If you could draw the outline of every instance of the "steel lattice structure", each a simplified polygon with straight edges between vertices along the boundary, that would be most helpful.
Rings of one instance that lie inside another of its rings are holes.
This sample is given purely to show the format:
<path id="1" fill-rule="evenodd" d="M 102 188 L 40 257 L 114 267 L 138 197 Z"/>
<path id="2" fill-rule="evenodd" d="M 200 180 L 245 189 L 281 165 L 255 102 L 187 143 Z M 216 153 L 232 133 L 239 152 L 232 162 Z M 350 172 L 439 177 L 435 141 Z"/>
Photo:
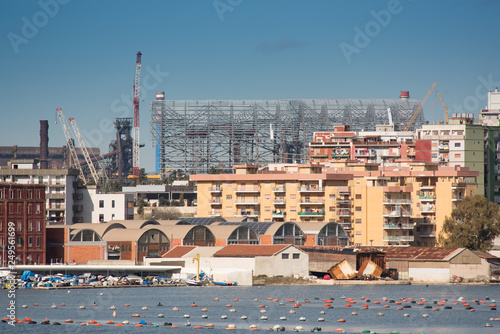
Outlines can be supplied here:
<path id="1" fill-rule="evenodd" d="M 389 120 L 388 111 L 389 107 L 396 128 L 402 128 L 409 121 L 420 102 L 415 99 L 376 99 L 270 100 L 224 100 L 220 101 L 174 100 L 157 99 L 151 102 L 151 124 L 153 144 L 156 148 L 157 156 L 157 172 L 163 172 L 168 169 L 182 169 L 187 172 L 207 173 L 211 168 L 222 169 L 229 169 L 236 164 L 265 164 L 275 162 L 307 162 L 309 158 L 308 143 L 312 140 L 314 131 L 332 131 L 335 124 L 349 125 L 353 131 L 374 131 L 377 124 L 388 124 Z M 418 128 L 425 123 L 424 113 L 420 112 L 412 125 L 412 129 Z"/>

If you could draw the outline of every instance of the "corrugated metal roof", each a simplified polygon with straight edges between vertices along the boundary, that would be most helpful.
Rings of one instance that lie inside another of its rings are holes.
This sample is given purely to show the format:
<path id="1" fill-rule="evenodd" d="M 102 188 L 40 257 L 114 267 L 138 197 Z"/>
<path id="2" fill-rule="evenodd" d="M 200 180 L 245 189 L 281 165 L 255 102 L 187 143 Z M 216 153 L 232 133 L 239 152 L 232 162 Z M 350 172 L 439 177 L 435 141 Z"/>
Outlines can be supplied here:
<path id="1" fill-rule="evenodd" d="M 466 248 L 455 248 L 433 247 L 376 247 L 376 249 L 382 249 L 386 254 L 386 259 L 389 260 L 405 259 L 412 260 L 439 260 L 444 261 L 449 260 L 464 250 Z M 363 247 L 363 250 L 371 248 L 369 247 Z"/>
<path id="2" fill-rule="evenodd" d="M 246 257 L 267 256 L 271 256 L 291 246 L 292 245 L 228 245 L 212 255 L 215 257 Z"/>

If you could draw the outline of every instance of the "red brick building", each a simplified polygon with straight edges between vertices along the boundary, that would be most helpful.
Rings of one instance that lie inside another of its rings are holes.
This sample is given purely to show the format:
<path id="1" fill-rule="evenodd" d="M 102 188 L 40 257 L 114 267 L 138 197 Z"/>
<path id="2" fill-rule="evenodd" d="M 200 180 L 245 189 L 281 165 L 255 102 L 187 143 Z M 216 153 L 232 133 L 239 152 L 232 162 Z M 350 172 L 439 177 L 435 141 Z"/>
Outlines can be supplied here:
<path id="1" fill-rule="evenodd" d="M 45 185 L 5 183 L 0 183 L 0 245 L 2 250 L 0 254 L 0 265 L 4 267 L 9 263 L 6 254 L 5 247 L 8 243 L 8 227 L 11 221 L 14 225 L 15 230 L 16 260 L 16 264 L 46 264 L 46 232 L 45 219 L 46 215 L 45 206 Z"/>

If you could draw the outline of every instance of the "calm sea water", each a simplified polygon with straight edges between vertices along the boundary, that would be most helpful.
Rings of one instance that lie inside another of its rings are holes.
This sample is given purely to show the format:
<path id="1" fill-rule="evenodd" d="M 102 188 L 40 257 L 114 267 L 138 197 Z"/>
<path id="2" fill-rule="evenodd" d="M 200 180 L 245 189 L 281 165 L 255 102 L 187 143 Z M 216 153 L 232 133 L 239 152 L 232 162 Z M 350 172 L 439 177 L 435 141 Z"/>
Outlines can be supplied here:
<path id="1" fill-rule="evenodd" d="M 500 333 L 500 321 L 491 321 L 490 318 L 500 318 L 500 311 L 489 310 L 493 299 L 500 301 L 500 286 L 416 285 L 353 286 L 278 286 L 244 287 L 150 287 L 99 289 L 45 290 L 23 289 L 16 292 L 16 315 L 18 319 L 31 318 L 38 324 L 20 324 L 13 327 L 1 322 L 0 332 L 9 333 L 114 333 L 174 331 L 179 334 L 191 332 L 195 325 L 215 324 L 214 332 L 219 332 L 229 324 L 236 324 L 236 333 L 248 333 L 250 325 L 255 324 L 262 330 L 267 330 L 277 324 L 285 327 L 288 332 L 301 325 L 308 333 L 316 326 L 321 327 L 323 332 L 331 332 L 340 327 L 351 333 L 358 333 L 366 329 L 379 333 L 397 331 L 404 333 Z M 453 306 L 450 311 L 441 306 L 439 312 L 408 302 L 401 303 L 412 307 L 397 311 L 398 304 L 381 301 L 384 297 L 396 301 L 410 297 L 418 301 L 422 298 L 428 298 L 427 306 L 438 307 L 433 302 L 448 298 L 447 306 Z M 138 328 L 133 326 L 141 320 L 158 324 L 169 322 L 178 325 L 178 329 L 148 326 Z M 6 290 L 0 290 L 0 300 L 3 310 L 2 317 L 7 315 L 8 298 Z M 452 304 L 461 296 L 475 308 L 475 312 L 468 311 L 463 305 Z M 95 320 L 104 324 L 100 327 L 78 325 L 89 320 Z M 130 321 L 130 325 L 119 327 L 105 324 L 109 320 L 117 322 Z M 39 324 L 45 318 L 63 323 L 61 326 Z M 289 314 L 294 305 L 287 298 L 300 302 L 302 306 L 295 309 L 296 314 Z M 370 298 L 369 309 L 363 310 L 361 297 Z M 334 299 L 331 309 L 325 307 L 323 299 Z M 357 301 L 350 307 L 345 307 L 346 302 L 343 296 Z M 485 300 L 486 304 L 475 305 L 473 299 Z M 73 319 L 75 324 L 64 324 L 64 319 Z M 266 298 L 280 299 L 284 305 Z M 117 317 L 113 317 L 113 304 L 116 308 Z M 265 305 L 266 313 L 261 313 L 261 305 Z M 260 319 L 263 314 L 269 318 L 265 321 Z M 486 328 L 485 323 L 491 323 L 494 327 Z M 141 314 L 139 318 L 131 317 L 135 313 Z M 242 315 L 248 316 L 248 320 L 241 320 Z M 79 305 L 85 305 L 87 309 L 81 310 Z M 345 323 L 339 323 L 338 319 L 346 319 Z M 325 322 L 317 322 L 320 317 L 324 318 Z M 158 314 L 164 314 L 165 318 L 158 318 Z M 282 316 L 288 317 L 286 321 L 280 320 Z M 305 317 L 307 321 L 300 321 L 299 317 Z M 190 327 L 185 326 L 187 320 L 191 323 Z M 200 318 L 204 314 L 208 315 L 207 319 Z M 409 313 L 410 317 L 404 317 L 403 313 Z M 221 319 L 221 315 L 227 315 L 227 319 Z M 192 307 L 191 303 L 196 303 L 198 307 Z M 58 309 L 50 308 L 54 303 Z M 207 312 L 202 312 L 202 308 L 208 308 Z M 24 303 L 29 308 L 21 308 Z M 180 311 L 172 311 L 177 306 Z M 232 307 L 237 312 L 229 312 Z M 311 303 L 304 303 L 307 298 Z M 422 314 L 429 314 L 425 319 Z M 204 328 L 199 331 L 211 330 Z M 189 314 L 189 319 L 183 317 Z"/>

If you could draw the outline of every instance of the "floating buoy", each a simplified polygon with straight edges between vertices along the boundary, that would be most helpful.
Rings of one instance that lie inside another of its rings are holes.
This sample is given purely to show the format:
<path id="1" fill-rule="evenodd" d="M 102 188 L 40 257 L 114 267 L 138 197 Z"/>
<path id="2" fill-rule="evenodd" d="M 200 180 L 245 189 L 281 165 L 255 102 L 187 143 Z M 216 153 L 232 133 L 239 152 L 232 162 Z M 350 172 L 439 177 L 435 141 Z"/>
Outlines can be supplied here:
<path id="1" fill-rule="evenodd" d="M 226 304 L 226 308 L 227 307 L 229 308 L 233 306 L 230 304 Z"/>
<path id="2" fill-rule="evenodd" d="M 377 313 L 378 316 L 384 316 L 384 313 L 382 312 Z"/>
<path id="3" fill-rule="evenodd" d="M 114 325 L 116 326 L 114 327 L 122 327 L 123 325 L 124 324 L 118 323 Z"/>
<path id="4" fill-rule="evenodd" d="M 323 322 L 326 320 L 322 317 L 321 317 L 316 320 L 319 322 Z"/>
<path id="5" fill-rule="evenodd" d="M 219 301 L 219 298 L 215 297 L 217 298 L 214 298 L 214 301 Z"/>
<path id="6" fill-rule="evenodd" d="M 262 320 L 266 320 L 269 318 L 267 316 L 263 315 L 259 318 Z"/>
<path id="7" fill-rule="evenodd" d="M 344 318 L 340 319 L 337 321 L 342 323 L 347 321 L 345 320 L 347 319 L 342 319 Z"/>
<path id="8" fill-rule="evenodd" d="M 246 315 L 242 315 L 240 318 L 240 319 L 245 320 L 248 318 Z"/>
<path id="9" fill-rule="evenodd" d="M 423 318 L 427 318 L 430 316 L 427 314 L 423 314 L 422 316 Z"/>
<path id="10" fill-rule="evenodd" d="M 26 305 L 22 305 L 22 308 L 28 308 L 28 306 Z"/>
<path id="11" fill-rule="evenodd" d="M 239 299 L 238 298 L 234 298 L 234 301 L 239 301 Z"/>
<path id="12" fill-rule="evenodd" d="M 292 309 L 292 310 L 289 311 L 290 314 L 295 314 L 296 312 L 296 311 Z"/>
<path id="13" fill-rule="evenodd" d="M 105 323 L 110 324 L 114 324 L 114 321 L 110 320 L 109 320 Z"/>
<path id="14" fill-rule="evenodd" d="M 411 315 L 409 313 L 405 313 L 404 316 L 404 317 L 408 317 Z"/>
<path id="15" fill-rule="evenodd" d="M 58 308 L 57 305 L 54 304 L 50 307 L 53 309 L 57 309 Z"/>
<path id="16" fill-rule="evenodd" d="M 279 320 L 284 321 L 288 320 L 287 319 L 285 316 L 281 316 L 279 319 Z"/>
<path id="17" fill-rule="evenodd" d="M 184 313 L 183 318 L 190 318 L 190 315 L 189 314 L 185 314 Z"/>
<path id="18" fill-rule="evenodd" d="M 172 325 L 171 328 L 178 328 L 180 327 L 176 325 Z"/>
<path id="19" fill-rule="evenodd" d="M 87 323 L 80 323 L 80 326 L 87 326 Z"/>
<path id="20" fill-rule="evenodd" d="M 194 326 L 193 329 L 202 329 L 203 327 L 198 325 L 196 326 Z"/>
<path id="21" fill-rule="evenodd" d="M 59 306 L 67 306 L 65 305 L 67 304 L 63 303 Z"/>
<path id="22" fill-rule="evenodd" d="M 136 327 L 143 327 L 143 324 L 139 323 L 134 326 Z"/>
<path id="23" fill-rule="evenodd" d="M 209 310 L 206 308 L 202 308 L 201 310 L 202 312 L 206 312 Z"/>
<path id="24" fill-rule="evenodd" d="M 65 323 L 72 323 L 75 322 L 71 319 L 67 319 L 66 318 Z"/>
<path id="25" fill-rule="evenodd" d="M 179 308 L 177 307 L 173 307 L 172 310 L 175 311 L 179 311 Z"/>
<path id="26" fill-rule="evenodd" d="M 132 314 L 131 317 L 140 317 L 140 315 L 138 314 Z"/>
<path id="27" fill-rule="evenodd" d="M 359 314 L 357 312 L 353 312 L 352 311 L 351 315 L 355 316 Z"/>
<path id="28" fill-rule="evenodd" d="M 306 318 L 303 316 L 302 315 L 299 319 L 299 321 L 306 321 Z"/>
<path id="29" fill-rule="evenodd" d="M 145 306 L 140 309 L 144 310 L 148 310 L 148 307 Z"/>
<path id="30" fill-rule="evenodd" d="M 203 319 L 209 318 L 208 317 L 208 315 L 204 314 L 200 317 Z"/>
<path id="31" fill-rule="evenodd" d="M 34 303 L 33 306 L 38 306 L 38 303 Z"/>
<path id="32" fill-rule="evenodd" d="M 126 307 L 130 306 L 130 304 L 124 304 L 125 308 Z"/>
<path id="33" fill-rule="evenodd" d="M 88 324 L 94 324 L 98 322 L 94 320 L 90 320 L 89 319 Z"/>
<path id="34" fill-rule="evenodd" d="M 192 303 L 191 306 L 192 307 L 196 307 L 199 306 L 195 303 Z"/>
<path id="35" fill-rule="evenodd" d="M 227 319 L 227 315 L 223 315 L 222 314 L 221 319 Z"/>
<path id="36" fill-rule="evenodd" d="M 351 304 L 346 304 L 345 307 L 351 307 Z"/>
<path id="37" fill-rule="evenodd" d="M 214 328 L 215 324 L 211 323 L 209 323 L 205 325 L 205 327 L 210 328 Z"/>
<path id="38" fill-rule="evenodd" d="M 228 311 L 233 313 L 236 312 L 236 309 L 233 308 Z"/>
<path id="39" fill-rule="evenodd" d="M 224 329 L 229 330 L 234 330 L 236 329 L 236 325 L 234 324 L 230 324 Z"/>
<path id="40" fill-rule="evenodd" d="M 262 310 L 261 308 L 260 313 L 267 313 L 267 310 L 263 309 Z"/>

